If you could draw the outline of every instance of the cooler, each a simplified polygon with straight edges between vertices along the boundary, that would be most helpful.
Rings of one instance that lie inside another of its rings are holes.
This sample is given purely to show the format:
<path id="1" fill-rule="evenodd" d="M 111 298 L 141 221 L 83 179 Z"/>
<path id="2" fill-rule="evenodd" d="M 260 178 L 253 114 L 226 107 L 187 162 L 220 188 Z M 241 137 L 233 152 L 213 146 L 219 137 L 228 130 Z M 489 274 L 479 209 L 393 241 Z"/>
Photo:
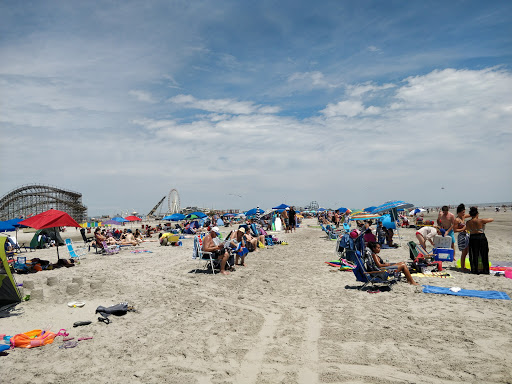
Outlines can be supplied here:
<path id="1" fill-rule="evenodd" d="M 448 261 L 452 262 L 454 259 L 454 250 L 450 248 L 434 248 L 433 251 L 434 255 L 434 260 L 437 261 Z"/>

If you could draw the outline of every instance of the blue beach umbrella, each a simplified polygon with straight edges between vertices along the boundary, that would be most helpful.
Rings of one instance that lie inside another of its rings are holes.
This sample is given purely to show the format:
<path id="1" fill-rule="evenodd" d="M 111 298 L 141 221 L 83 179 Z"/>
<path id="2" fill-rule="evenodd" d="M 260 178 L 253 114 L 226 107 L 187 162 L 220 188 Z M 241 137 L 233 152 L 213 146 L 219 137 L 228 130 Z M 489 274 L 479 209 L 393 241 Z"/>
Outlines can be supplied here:
<path id="1" fill-rule="evenodd" d="M 113 220 L 117 222 L 120 223 L 128 222 L 129 221 L 122 217 L 115 217 L 110 220 Z"/>
<path id="2" fill-rule="evenodd" d="M 342 213 L 346 213 L 344 212 L 351 211 L 349 209 L 344 207 L 341 207 L 336 210 Z"/>
<path id="3" fill-rule="evenodd" d="M 407 203 L 403 201 L 396 200 L 394 201 L 389 201 L 383 204 L 376 207 L 371 213 L 379 213 L 394 210 L 410 208 L 414 207 L 414 204 Z"/>
<path id="4" fill-rule="evenodd" d="M 185 219 L 185 215 L 180 213 L 173 213 L 175 214 L 165 216 L 162 220 L 179 221 Z"/>
<path id="5" fill-rule="evenodd" d="M 289 207 L 290 206 L 283 203 L 276 207 L 271 208 L 273 209 L 280 210 L 283 210 Z"/>
<path id="6" fill-rule="evenodd" d="M 244 214 L 247 216 L 252 216 L 257 214 L 258 212 L 260 215 L 264 213 L 264 210 L 260 208 L 254 208 L 249 210 Z"/>
<path id="7" fill-rule="evenodd" d="M 375 206 L 371 206 L 363 209 L 365 210 L 363 211 L 367 212 L 371 213 L 371 212 L 378 207 Z"/>

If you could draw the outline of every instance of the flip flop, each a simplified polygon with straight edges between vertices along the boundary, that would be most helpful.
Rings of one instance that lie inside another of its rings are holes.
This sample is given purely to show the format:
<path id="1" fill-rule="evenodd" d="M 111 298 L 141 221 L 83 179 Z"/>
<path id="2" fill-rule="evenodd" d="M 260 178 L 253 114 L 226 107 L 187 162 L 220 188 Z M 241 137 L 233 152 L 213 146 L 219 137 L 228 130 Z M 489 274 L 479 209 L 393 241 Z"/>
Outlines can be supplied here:
<path id="1" fill-rule="evenodd" d="M 85 302 L 80 302 L 72 301 L 67 303 L 68 307 L 80 307 L 80 308 L 84 306 L 85 304 Z"/>
<path id="2" fill-rule="evenodd" d="M 73 327 L 76 327 L 81 326 L 88 325 L 92 323 L 92 321 L 78 321 L 73 324 Z"/>

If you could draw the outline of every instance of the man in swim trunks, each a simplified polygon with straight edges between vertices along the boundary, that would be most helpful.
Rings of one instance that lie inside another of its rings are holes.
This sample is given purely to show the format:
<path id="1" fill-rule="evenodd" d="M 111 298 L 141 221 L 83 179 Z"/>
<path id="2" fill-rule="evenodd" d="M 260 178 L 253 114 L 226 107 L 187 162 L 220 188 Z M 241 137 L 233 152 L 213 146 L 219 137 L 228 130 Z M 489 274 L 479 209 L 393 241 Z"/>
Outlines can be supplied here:
<path id="1" fill-rule="evenodd" d="M 220 242 L 217 238 L 219 231 L 219 227 L 212 227 L 207 235 L 204 237 L 203 242 L 202 250 L 205 252 L 211 252 L 214 259 L 220 260 L 220 270 L 221 274 L 226 275 L 230 273 L 224 269 L 229 256 L 228 250 L 224 249 L 224 244 Z"/>
<path id="2" fill-rule="evenodd" d="M 452 237 L 452 242 L 451 246 L 454 251 L 455 249 L 455 237 L 454 235 L 455 217 L 453 214 L 449 212 L 449 207 L 445 205 L 442 209 L 438 216 L 437 223 L 439 227 L 445 229 L 446 235 Z"/>

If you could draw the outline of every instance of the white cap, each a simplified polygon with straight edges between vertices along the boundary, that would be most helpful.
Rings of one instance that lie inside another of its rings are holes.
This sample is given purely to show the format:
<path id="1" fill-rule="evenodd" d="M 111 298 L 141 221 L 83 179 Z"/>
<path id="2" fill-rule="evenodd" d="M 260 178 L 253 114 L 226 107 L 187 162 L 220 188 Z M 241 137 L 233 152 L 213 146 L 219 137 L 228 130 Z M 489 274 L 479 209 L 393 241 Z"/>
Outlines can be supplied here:
<path id="1" fill-rule="evenodd" d="M 218 234 L 219 234 L 219 229 L 216 225 L 215 227 L 212 227 L 211 230 L 212 231 Z"/>

